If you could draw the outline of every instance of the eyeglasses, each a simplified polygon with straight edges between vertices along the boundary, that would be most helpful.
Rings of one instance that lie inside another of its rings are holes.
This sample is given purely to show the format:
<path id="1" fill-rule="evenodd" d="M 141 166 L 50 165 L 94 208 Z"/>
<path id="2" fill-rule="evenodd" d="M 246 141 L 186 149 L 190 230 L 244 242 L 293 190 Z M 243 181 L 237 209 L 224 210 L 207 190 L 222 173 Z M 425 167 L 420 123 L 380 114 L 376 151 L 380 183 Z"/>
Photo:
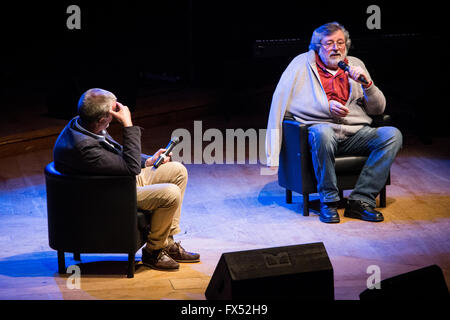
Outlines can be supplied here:
<path id="1" fill-rule="evenodd" d="M 321 44 L 325 49 L 329 49 L 333 47 L 334 47 L 335 44 L 337 48 L 341 48 L 345 47 L 345 41 L 341 40 L 340 40 L 336 42 L 332 41 L 327 41 L 325 44 L 321 43 Z"/>

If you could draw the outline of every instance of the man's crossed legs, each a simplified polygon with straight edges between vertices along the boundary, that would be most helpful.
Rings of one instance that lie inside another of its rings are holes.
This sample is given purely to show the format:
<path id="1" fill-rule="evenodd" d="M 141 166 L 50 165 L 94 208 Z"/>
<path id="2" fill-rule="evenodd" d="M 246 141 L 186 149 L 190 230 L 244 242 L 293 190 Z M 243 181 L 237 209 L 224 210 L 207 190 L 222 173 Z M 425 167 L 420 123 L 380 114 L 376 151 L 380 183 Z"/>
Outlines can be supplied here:
<path id="1" fill-rule="evenodd" d="M 151 217 L 150 230 L 148 237 L 146 246 L 142 249 L 142 262 L 146 265 L 159 270 L 177 270 L 179 266 L 178 262 L 198 262 L 201 255 L 194 253 L 186 252 L 179 242 L 175 242 L 173 236 L 181 231 L 179 225 L 180 221 L 181 209 L 188 178 L 187 169 L 180 162 L 169 162 L 160 166 L 156 169 L 152 167 L 148 167 L 142 170 L 140 174 L 136 177 L 137 189 L 137 205 L 140 209 L 152 211 Z"/>

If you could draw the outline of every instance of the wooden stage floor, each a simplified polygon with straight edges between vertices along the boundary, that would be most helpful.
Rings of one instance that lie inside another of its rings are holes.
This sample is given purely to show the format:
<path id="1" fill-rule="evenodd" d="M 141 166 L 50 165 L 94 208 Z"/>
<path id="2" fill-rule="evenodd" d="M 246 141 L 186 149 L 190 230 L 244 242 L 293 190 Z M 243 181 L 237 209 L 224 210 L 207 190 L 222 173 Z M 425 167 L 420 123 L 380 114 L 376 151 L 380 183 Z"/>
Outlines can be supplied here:
<path id="1" fill-rule="evenodd" d="M 344 217 L 341 209 L 341 224 L 322 224 L 315 213 L 305 218 L 301 213 L 302 197 L 294 194 L 294 204 L 285 204 L 284 189 L 278 186 L 276 175 L 260 175 L 260 164 L 227 165 L 187 164 L 189 181 L 183 206 L 181 225 L 182 231 L 176 238 L 186 249 L 201 253 L 201 262 L 196 264 L 183 264 L 178 272 L 162 272 L 149 269 L 140 263 L 141 251 L 136 254 L 137 270 L 133 280 L 125 277 L 127 255 L 82 254 L 81 289 L 68 289 L 67 282 L 69 274 L 57 274 L 57 254 L 48 245 L 45 190 L 43 171 L 45 165 L 52 160 L 51 148 L 45 147 L 0 158 L 0 299 L 102 299 L 205 300 L 204 292 L 222 253 L 227 252 L 318 242 L 323 242 L 333 265 L 336 299 L 358 299 L 359 293 L 365 290 L 368 277 L 367 268 L 372 265 L 379 266 L 383 279 L 436 263 L 443 270 L 447 283 L 450 284 L 450 171 L 449 138 L 434 138 L 432 144 L 426 146 L 412 136 L 405 140 L 405 144 L 392 167 L 391 184 L 387 189 L 387 207 L 381 209 L 386 219 L 381 223 L 370 223 Z M 192 128 L 194 122 L 191 118 L 172 124 L 149 127 L 142 121 L 141 125 L 148 128 L 144 133 L 143 151 L 149 153 L 166 144 L 174 128 Z M 245 117 L 225 120 L 215 116 L 203 117 L 205 126 L 223 128 L 240 128 L 246 121 Z M 66 254 L 66 265 L 77 264 L 70 254 Z"/>

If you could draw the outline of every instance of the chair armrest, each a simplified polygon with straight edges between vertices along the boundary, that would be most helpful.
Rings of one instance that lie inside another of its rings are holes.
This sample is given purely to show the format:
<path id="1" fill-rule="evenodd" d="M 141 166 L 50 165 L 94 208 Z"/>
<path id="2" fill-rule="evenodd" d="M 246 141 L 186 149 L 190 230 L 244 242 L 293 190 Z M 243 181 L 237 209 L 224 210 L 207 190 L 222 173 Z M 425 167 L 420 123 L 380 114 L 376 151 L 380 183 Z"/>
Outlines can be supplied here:
<path id="1" fill-rule="evenodd" d="M 373 115 L 369 116 L 373 119 L 373 121 L 371 125 L 372 127 L 376 127 L 387 126 L 391 125 L 391 116 L 387 114 L 383 114 L 379 115 Z"/>
<path id="2" fill-rule="evenodd" d="M 383 114 L 379 115 L 370 115 L 373 121 L 372 122 L 371 126 L 374 127 L 388 126 L 391 125 L 391 116 L 387 114 Z M 295 118 L 291 115 L 289 114 L 284 117 L 283 125 L 293 126 L 298 127 L 305 126 L 304 128 L 305 132 L 307 132 L 307 128 L 309 125 L 304 124 L 295 120 Z"/>
<path id="3" fill-rule="evenodd" d="M 312 168 L 312 162 L 309 148 L 308 135 L 308 131 L 309 125 L 303 124 L 294 120 L 285 119 L 283 122 L 283 132 L 282 147 L 280 153 L 280 164 L 278 172 L 279 184 L 283 187 L 300 193 L 307 192 L 314 192 L 315 186 L 314 184 L 309 184 L 308 181 L 314 181 L 314 172 Z"/>
<path id="4" fill-rule="evenodd" d="M 294 152 L 298 153 L 307 152 L 309 148 L 308 143 L 308 125 L 299 122 L 295 120 L 285 119 L 283 122 L 283 147 L 290 151 L 290 152 Z"/>

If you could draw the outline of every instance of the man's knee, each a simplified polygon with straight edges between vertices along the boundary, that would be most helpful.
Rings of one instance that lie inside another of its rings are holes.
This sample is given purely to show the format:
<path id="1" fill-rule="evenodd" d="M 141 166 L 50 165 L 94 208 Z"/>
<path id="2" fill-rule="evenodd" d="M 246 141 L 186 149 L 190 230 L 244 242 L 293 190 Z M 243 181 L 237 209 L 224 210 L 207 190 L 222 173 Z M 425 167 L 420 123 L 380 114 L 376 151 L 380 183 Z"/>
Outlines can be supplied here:
<path id="1" fill-rule="evenodd" d="M 379 136 L 381 136 L 388 146 L 392 148 L 397 150 L 400 149 L 403 143 L 403 137 L 401 131 L 395 127 L 389 126 L 385 126 L 387 127 L 382 127 L 378 128 L 378 132 Z"/>
<path id="2" fill-rule="evenodd" d="M 178 207 L 181 203 L 181 191 L 179 187 L 173 184 L 167 184 L 164 189 L 165 195 L 166 204 L 165 207 Z"/>
<path id="3" fill-rule="evenodd" d="M 400 130 L 394 127 L 391 127 L 391 133 L 395 142 L 400 146 L 402 146 L 403 142 L 403 138 L 402 134 Z"/>
<path id="4" fill-rule="evenodd" d="M 176 161 L 170 161 L 172 162 L 168 162 L 165 164 L 164 165 L 166 169 L 169 169 L 169 171 L 172 174 L 183 177 L 187 178 L 188 174 L 186 167 L 181 163 Z"/>
<path id="5" fill-rule="evenodd" d="M 182 175 L 187 177 L 188 174 L 187 171 L 186 167 L 181 163 L 176 161 L 171 161 L 173 162 L 170 162 L 178 172 Z"/>

